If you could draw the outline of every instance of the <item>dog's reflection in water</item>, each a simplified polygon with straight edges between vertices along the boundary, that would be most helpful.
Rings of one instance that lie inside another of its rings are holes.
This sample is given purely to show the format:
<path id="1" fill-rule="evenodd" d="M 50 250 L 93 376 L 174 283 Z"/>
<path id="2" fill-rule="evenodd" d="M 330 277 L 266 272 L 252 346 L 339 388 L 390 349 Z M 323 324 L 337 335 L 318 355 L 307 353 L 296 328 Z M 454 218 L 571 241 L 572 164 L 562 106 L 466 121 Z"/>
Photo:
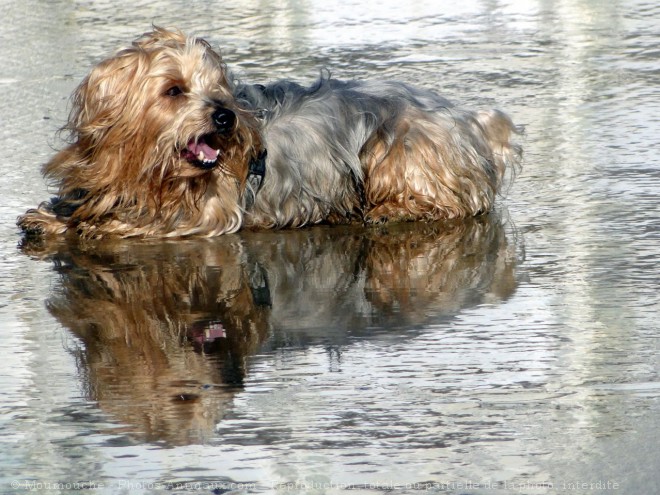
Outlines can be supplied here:
<path id="1" fill-rule="evenodd" d="M 248 367 L 245 362 L 261 348 L 265 352 L 288 341 L 308 346 L 320 341 L 332 345 L 350 345 L 351 334 L 364 336 L 376 328 L 391 333 L 455 314 L 467 306 L 506 299 L 515 291 L 515 247 L 497 215 L 492 215 L 455 223 L 417 223 L 391 224 L 385 227 L 319 227 L 294 231 L 246 232 L 217 239 L 153 243 L 119 241 L 115 244 L 47 244 L 23 246 L 26 252 L 52 260 L 60 277 L 47 302 L 49 311 L 80 340 L 76 352 L 84 385 L 90 398 L 140 440 L 177 445 L 210 441 L 216 425 L 242 386 Z"/>
<path id="2" fill-rule="evenodd" d="M 98 246 L 86 250 L 80 246 L 62 246 L 53 257 L 61 278 L 47 303 L 49 311 L 83 342 L 76 354 L 89 397 L 143 440 L 181 444 L 206 441 L 215 423 L 243 380 L 245 357 L 253 353 L 267 334 L 269 306 L 255 303 L 249 286 L 242 247 L 239 242 L 224 241 L 215 243 L 187 242 L 155 245 L 120 244 L 104 250 Z"/>

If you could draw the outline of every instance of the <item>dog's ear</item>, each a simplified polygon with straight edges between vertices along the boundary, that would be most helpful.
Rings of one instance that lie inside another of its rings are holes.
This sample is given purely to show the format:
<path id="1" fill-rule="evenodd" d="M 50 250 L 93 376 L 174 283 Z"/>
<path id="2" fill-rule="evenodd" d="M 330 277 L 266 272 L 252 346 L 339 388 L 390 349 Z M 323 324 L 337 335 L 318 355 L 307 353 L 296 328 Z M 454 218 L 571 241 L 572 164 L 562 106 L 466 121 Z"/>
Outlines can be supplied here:
<path id="1" fill-rule="evenodd" d="M 136 87 L 133 81 L 147 70 L 148 64 L 147 56 L 144 52 L 133 49 L 127 49 L 113 57 L 98 64 L 82 82 L 73 94 L 71 114 L 69 120 L 69 129 L 75 137 L 79 139 L 101 137 L 105 130 L 115 126 L 121 119 L 126 117 L 126 108 L 129 98 L 133 96 L 127 88 Z"/>

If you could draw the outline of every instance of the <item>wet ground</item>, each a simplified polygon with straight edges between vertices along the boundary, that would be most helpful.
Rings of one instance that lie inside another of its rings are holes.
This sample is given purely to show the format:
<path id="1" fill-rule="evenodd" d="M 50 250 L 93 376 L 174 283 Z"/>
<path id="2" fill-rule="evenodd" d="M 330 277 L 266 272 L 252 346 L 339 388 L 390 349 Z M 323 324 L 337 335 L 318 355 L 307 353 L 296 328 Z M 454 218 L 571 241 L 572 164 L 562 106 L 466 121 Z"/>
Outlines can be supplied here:
<path id="1" fill-rule="evenodd" d="M 1 3 L 0 192 L 0 493 L 93 493 L 446 493 L 453 494 L 660 493 L 660 390 L 658 344 L 660 225 L 660 9 L 654 1 L 468 1 L 452 6 L 437 3 L 277 1 L 27 2 Z M 151 24 L 178 27 L 208 39 L 243 80 L 264 82 L 289 76 L 308 83 L 325 67 L 339 78 L 399 79 L 435 89 L 463 106 L 503 108 L 526 128 L 524 170 L 492 215 L 458 224 L 410 224 L 369 228 L 321 227 L 295 231 L 244 233 L 206 241 L 108 243 L 90 247 L 54 243 L 21 250 L 14 218 L 49 195 L 38 169 L 61 143 L 55 133 L 65 120 L 68 96 L 93 63 L 150 28 Z"/>

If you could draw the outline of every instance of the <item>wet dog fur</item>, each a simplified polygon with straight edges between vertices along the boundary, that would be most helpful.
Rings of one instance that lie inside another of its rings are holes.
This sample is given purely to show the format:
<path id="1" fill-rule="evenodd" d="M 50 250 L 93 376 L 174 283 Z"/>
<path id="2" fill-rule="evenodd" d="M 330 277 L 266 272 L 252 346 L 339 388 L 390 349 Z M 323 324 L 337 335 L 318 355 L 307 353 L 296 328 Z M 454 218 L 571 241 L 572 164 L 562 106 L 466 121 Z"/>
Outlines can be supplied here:
<path id="1" fill-rule="evenodd" d="M 19 217 L 18 224 L 27 235 L 47 236 L 71 234 L 87 237 L 162 237 L 213 236 L 234 232 L 244 227 L 267 228 L 300 227 L 317 223 L 380 222 L 463 218 L 488 213 L 507 177 L 512 177 L 520 166 L 521 148 L 511 140 L 519 131 L 508 116 L 498 110 L 472 111 L 457 107 L 434 92 L 395 82 L 340 81 L 324 75 L 309 88 L 287 80 L 264 85 L 239 83 L 207 41 L 157 27 L 115 55 L 97 64 L 75 91 L 68 125 L 69 143 L 44 166 L 43 173 L 56 189 L 55 197 Z"/>

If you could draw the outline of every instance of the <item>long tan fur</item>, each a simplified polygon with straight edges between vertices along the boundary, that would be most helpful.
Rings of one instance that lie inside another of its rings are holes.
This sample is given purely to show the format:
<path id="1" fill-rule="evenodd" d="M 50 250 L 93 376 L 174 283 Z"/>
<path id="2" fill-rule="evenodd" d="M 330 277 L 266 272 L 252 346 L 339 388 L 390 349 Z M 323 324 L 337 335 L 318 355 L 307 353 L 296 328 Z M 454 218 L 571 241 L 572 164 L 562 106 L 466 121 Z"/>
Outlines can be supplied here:
<path id="1" fill-rule="evenodd" d="M 459 108 L 433 92 L 398 83 L 338 81 L 325 76 L 308 88 L 286 80 L 264 85 L 237 84 L 218 54 L 203 40 L 174 31 L 157 28 L 93 68 L 74 93 L 68 126 L 70 141 L 42 170 L 57 190 L 54 198 L 18 218 L 18 225 L 29 235 L 133 236 L 150 237 L 214 236 L 235 231 L 244 226 L 264 228 L 297 227 L 322 222 L 377 222 L 471 217 L 490 211 L 505 177 L 519 169 L 521 150 L 511 139 L 518 131 L 507 115 L 495 110 L 476 112 Z M 260 160 L 266 171 L 253 182 L 252 166 Z"/>
<path id="2" fill-rule="evenodd" d="M 235 106 L 225 68 L 218 55 L 203 41 L 185 37 L 182 33 L 157 29 L 117 54 L 97 65 L 75 91 L 68 126 L 72 142 L 44 166 L 43 172 L 57 187 L 57 200 L 29 211 L 19 219 L 19 224 L 25 231 L 40 231 L 46 234 L 62 234 L 72 229 L 84 235 L 159 236 L 216 235 L 237 230 L 242 222 L 239 204 L 240 191 L 247 175 L 247 165 L 252 155 L 260 146 L 256 124 L 251 115 Z M 240 120 L 230 139 L 220 140 L 223 163 L 212 170 L 200 170 L 181 157 L 180 152 L 190 140 L 214 131 L 209 118 L 217 101 L 232 108 Z M 167 91 L 178 86 L 183 93 L 172 96 Z M 62 212 L 58 214 L 58 205 L 63 203 Z"/>

